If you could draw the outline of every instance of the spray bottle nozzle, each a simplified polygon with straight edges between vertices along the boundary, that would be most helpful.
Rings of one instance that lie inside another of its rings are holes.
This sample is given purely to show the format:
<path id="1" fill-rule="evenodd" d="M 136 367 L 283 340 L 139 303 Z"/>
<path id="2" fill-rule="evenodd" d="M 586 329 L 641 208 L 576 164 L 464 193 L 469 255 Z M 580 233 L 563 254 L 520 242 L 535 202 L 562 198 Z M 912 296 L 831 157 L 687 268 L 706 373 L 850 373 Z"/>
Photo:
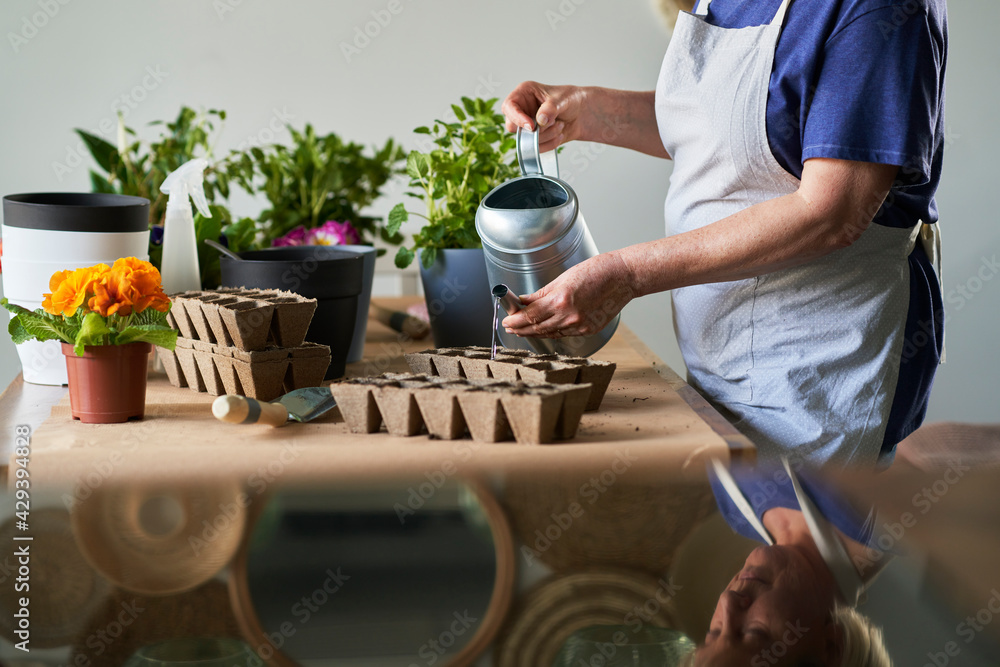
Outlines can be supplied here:
<path id="1" fill-rule="evenodd" d="M 204 171 L 208 166 L 208 162 L 203 158 L 193 158 L 169 174 L 160 187 L 161 192 L 169 195 L 168 208 L 171 204 L 185 206 L 189 195 L 199 212 L 205 217 L 212 217 L 204 191 Z M 174 201 L 174 195 L 181 199 Z"/>

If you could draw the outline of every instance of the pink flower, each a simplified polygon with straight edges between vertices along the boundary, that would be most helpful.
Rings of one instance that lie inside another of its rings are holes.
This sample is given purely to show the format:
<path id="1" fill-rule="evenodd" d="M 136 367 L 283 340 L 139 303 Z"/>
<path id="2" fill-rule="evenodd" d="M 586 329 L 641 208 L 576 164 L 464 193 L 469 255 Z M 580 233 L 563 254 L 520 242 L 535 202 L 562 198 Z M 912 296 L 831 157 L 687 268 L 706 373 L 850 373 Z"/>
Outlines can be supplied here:
<path id="1" fill-rule="evenodd" d="M 284 236 L 277 238 L 272 241 L 272 247 L 298 246 L 311 244 L 308 239 L 309 231 L 303 226 L 298 226 L 289 232 Z"/>
<path id="2" fill-rule="evenodd" d="M 308 230 L 303 226 L 296 227 L 284 236 L 272 240 L 272 247 L 312 245 L 354 245 L 360 242 L 359 234 L 349 222 L 339 222 L 331 220 L 316 228 Z"/>
<path id="3" fill-rule="evenodd" d="M 314 245 L 351 245 L 358 244 L 360 240 L 358 233 L 349 222 L 339 222 L 330 220 L 321 226 L 311 231 L 309 244 Z"/>

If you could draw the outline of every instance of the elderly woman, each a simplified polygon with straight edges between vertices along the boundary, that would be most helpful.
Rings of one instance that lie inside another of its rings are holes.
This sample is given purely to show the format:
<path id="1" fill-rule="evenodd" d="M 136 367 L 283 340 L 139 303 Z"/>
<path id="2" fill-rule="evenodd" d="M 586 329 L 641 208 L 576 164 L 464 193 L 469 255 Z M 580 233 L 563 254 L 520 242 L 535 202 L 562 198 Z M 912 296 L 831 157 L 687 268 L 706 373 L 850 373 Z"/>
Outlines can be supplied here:
<path id="1" fill-rule="evenodd" d="M 701 666 L 737 665 L 754 667 L 772 665 L 867 667 L 888 667 L 891 662 L 880 631 L 854 609 L 860 595 L 892 557 L 868 546 L 874 540 L 870 513 L 867 519 L 820 482 L 786 468 L 741 469 L 732 474 L 716 464 L 712 484 L 721 513 L 735 532 L 764 543 L 749 555 L 743 568 L 734 576 L 720 596 L 706 637 L 695 653 L 693 664 Z"/>
<path id="2" fill-rule="evenodd" d="M 508 129 L 539 127 L 542 151 L 576 139 L 617 145 L 675 161 L 665 206 L 667 237 L 606 253 L 578 265 L 524 300 L 528 307 L 502 322 L 508 331 L 523 336 L 585 335 L 600 329 L 604 321 L 593 313 L 616 314 L 634 297 L 672 289 L 675 329 L 692 384 L 758 446 L 763 457 L 789 456 L 819 464 L 888 465 L 896 444 L 922 422 L 943 343 L 941 294 L 934 263 L 938 255 L 936 191 L 944 146 L 943 105 L 947 35 L 945 0 L 827 0 L 809 3 L 790 0 L 701 0 L 695 14 L 680 14 L 654 91 L 638 92 L 523 82 L 503 102 Z"/>

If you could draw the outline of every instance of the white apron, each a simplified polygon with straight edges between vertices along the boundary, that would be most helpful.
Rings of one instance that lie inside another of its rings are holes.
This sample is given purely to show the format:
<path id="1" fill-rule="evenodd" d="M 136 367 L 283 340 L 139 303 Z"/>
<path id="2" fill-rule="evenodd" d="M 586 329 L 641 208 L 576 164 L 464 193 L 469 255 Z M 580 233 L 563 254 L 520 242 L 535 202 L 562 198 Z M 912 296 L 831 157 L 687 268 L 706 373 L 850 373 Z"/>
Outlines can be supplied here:
<path id="1" fill-rule="evenodd" d="M 672 293 L 676 334 L 689 372 L 689 381 L 758 446 L 761 460 L 787 458 L 825 464 L 872 466 L 877 462 L 896 386 L 909 298 L 909 256 L 920 230 L 891 228 L 872 223 L 854 244 L 801 266 L 743 280 L 673 289 Z M 674 163 L 665 209 L 667 235 L 698 229 L 756 204 L 795 192 L 800 181 L 784 170 L 771 153 L 766 132 L 766 106 L 775 50 L 789 1 L 784 0 L 770 25 L 737 29 L 715 27 L 698 15 L 681 12 L 664 60 L 656 89 L 656 113 L 661 138 Z"/>

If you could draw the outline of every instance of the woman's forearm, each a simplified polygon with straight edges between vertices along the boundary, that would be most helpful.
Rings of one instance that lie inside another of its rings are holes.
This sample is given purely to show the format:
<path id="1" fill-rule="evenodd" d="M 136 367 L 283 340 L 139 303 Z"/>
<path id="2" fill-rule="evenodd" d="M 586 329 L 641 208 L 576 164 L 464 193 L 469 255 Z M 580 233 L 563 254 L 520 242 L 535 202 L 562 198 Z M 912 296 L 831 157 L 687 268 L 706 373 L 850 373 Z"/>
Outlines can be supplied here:
<path id="1" fill-rule="evenodd" d="M 744 279 L 802 263 L 823 255 L 839 247 L 835 235 L 825 233 L 822 226 L 813 220 L 808 206 L 796 193 L 759 204 L 705 227 L 673 236 L 631 246 L 615 251 L 628 269 L 627 276 L 636 297 L 691 285 Z"/>
<path id="2" fill-rule="evenodd" d="M 574 266 L 533 294 L 521 297 L 526 307 L 502 320 L 505 328 L 516 335 L 551 337 L 593 334 L 604 326 L 608 317 L 615 315 L 631 300 L 639 296 L 692 285 L 746 279 L 807 262 L 853 243 L 871 223 L 889 191 L 899 167 L 821 158 L 807 160 L 797 192 L 760 203 L 696 230 L 598 255 Z"/>
<path id="3" fill-rule="evenodd" d="M 699 229 L 615 251 L 627 268 L 626 276 L 638 296 L 691 285 L 744 279 L 805 263 L 851 244 L 867 227 L 887 194 L 896 170 L 892 166 L 825 160 L 810 160 L 801 187 L 794 193 L 763 202 Z"/>
<path id="4" fill-rule="evenodd" d="M 586 86 L 584 103 L 590 112 L 587 125 L 583 128 L 581 139 L 632 149 L 655 157 L 669 158 L 660 137 L 655 114 L 654 91 L 628 91 Z"/>

